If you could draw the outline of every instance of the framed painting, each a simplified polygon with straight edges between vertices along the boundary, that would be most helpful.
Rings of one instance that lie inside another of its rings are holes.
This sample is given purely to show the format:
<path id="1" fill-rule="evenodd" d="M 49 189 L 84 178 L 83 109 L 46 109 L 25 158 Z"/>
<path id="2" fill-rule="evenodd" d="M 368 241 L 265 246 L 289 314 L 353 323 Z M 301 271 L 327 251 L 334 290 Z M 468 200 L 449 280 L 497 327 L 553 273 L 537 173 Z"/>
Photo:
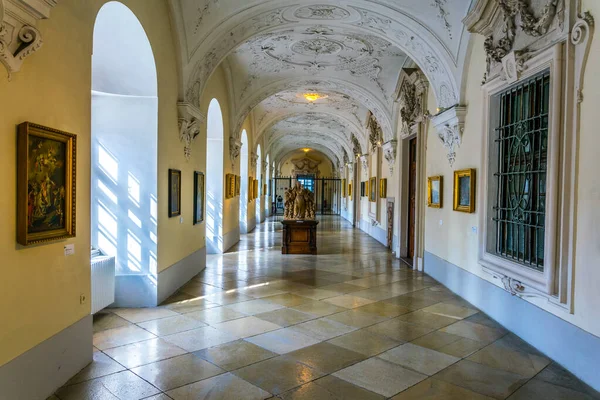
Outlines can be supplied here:
<path id="1" fill-rule="evenodd" d="M 346 192 L 346 179 L 342 179 L 342 196 L 343 198 L 347 197 Z"/>
<path id="2" fill-rule="evenodd" d="M 453 195 L 454 199 L 453 210 L 461 212 L 472 213 L 475 211 L 475 169 L 463 169 L 465 170 L 454 171 L 454 186 Z"/>
<path id="3" fill-rule="evenodd" d="M 169 177 L 168 181 L 169 189 L 168 214 L 169 218 L 181 215 L 181 171 L 179 170 L 169 169 Z"/>
<path id="4" fill-rule="evenodd" d="M 437 208 L 443 208 L 443 176 L 433 176 L 428 178 L 427 185 L 427 203 L 428 207 Z"/>
<path id="5" fill-rule="evenodd" d="M 74 237 L 76 236 L 76 135 L 66 132 L 27 122 L 18 125 L 17 152 L 17 242 L 23 246 Z"/>
<path id="6" fill-rule="evenodd" d="M 365 196 L 365 182 L 361 182 L 360 192 L 360 196 L 363 197 Z"/>
<path id="7" fill-rule="evenodd" d="M 194 219 L 193 224 L 195 225 L 204 222 L 205 197 L 205 178 L 204 173 L 196 171 L 194 173 Z"/>
<path id="8" fill-rule="evenodd" d="M 248 177 L 248 188 L 247 186 L 248 194 L 248 201 L 250 201 L 254 200 L 253 183 L 254 180 L 253 177 Z"/>
<path id="9" fill-rule="evenodd" d="M 367 197 L 369 197 L 369 181 L 367 181 L 369 180 L 365 181 L 365 192 L 364 196 Z"/>
<path id="10" fill-rule="evenodd" d="M 377 198 L 377 178 L 375 177 L 371 177 L 369 181 L 369 190 L 370 188 L 369 195 L 369 201 L 372 202 L 376 202 Z"/>
<path id="11" fill-rule="evenodd" d="M 352 183 L 349 183 L 348 186 L 348 196 L 351 201 L 352 198 Z"/>
<path id="12" fill-rule="evenodd" d="M 241 190 L 241 176 L 236 175 L 235 178 L 235 194 L 236 196 L 240 196 Z"/>
<path id="13" fill-rule="evenodd" d="M 226 174 L 225 177 L 225 197 L 226 199 L 230 199 L 234 197 L 235 195 L 235 178 L 233 174 Z"/>
<path id="14" fill-rule="evenodd" d="M 387 178 L 382 178 L 381 180 L 380 178 L 379 197 L 379 198 L 384 199 L 387 197 Z"/>
<path id="15" fill-rule="evenodd" d="M 267 183 L 263 184 L 263 194 L 266 195 L 267 193 L 267 184 L 265 184 Z"/>
<path id="16" fill-rule="evenodd" d="M 258 179 L 255 179 L 253 183 L 253 189 L 254 197 L 255 199 L 259 197 L 259 183 Z"/>

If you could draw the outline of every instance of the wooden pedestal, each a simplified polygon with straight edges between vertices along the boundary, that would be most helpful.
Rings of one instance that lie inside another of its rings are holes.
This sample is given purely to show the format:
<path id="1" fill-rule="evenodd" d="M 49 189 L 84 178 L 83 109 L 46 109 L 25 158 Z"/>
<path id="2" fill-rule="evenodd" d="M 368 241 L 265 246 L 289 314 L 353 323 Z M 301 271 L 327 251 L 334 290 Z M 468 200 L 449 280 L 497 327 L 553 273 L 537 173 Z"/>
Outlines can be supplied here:
<path id="1" fill-rule="evenodd" d="M 283 229 L 282 254 L 308 254 L 317 255 L 317 229 L 318 221 L 310 220 L 284 220 L 282 221 Z"/>

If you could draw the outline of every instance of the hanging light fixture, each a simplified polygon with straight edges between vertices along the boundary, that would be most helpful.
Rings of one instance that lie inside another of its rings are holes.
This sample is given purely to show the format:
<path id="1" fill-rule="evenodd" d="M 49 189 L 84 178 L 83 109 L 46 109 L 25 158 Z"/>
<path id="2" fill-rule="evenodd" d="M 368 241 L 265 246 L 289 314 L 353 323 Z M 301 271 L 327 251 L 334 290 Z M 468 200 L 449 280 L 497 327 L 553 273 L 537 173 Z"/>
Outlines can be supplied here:
<path id="1" fill-rule="evenodd" d="M 320 99 L 324 99 L 328 97 L 327 95 L 322 95 L 318 93 L 304 93 L 303 96 L 306 100 L 310 102 L 314 102 Z"/>

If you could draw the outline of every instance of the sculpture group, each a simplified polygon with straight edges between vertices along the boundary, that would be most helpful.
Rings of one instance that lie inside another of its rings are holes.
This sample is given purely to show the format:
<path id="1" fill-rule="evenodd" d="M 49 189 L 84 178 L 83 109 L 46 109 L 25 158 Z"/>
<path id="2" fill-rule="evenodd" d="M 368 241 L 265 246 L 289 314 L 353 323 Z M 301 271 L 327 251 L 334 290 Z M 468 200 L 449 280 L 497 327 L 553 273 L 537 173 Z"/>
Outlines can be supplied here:
<path id="1" fill-rule="evenodd" d="M 284 196 L 284 220 L 315 220 L 316 209 L 313 192 L 305 188 L 303 188 L 300 182 L 296 182 L 294 187 L 286 190 Z"/>

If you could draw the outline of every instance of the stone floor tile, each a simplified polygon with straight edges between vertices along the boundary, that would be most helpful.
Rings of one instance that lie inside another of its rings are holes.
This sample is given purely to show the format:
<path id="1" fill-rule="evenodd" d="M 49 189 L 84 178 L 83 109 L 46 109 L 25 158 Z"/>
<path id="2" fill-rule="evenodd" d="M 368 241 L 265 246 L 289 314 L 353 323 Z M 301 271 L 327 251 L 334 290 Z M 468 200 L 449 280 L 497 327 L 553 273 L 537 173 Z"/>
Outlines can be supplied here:
<path id="1" fill-rule="evenodd" d="M 163 336 L 181 332 L 206 326 L 206 324 L 195 319 L 182 315 L 177 315 L 179 316 L 170 317 L 138 323 L 138 326 L 158 336 Z"/>
<path id="2" fill-rule="evenodd" d="M 462 360 L 435 375 L 434 378 L 456 385 L 460 386 L 475 392 L 497 399 L 505 399 L 514 392 L 528 380 L 523 376 L 493 368 L 466 360 Z"/>
<path id="3" fill-rule="evenodd" d="M 600 393 L 578 379 L 578 378 L 558 364 L 553 362 L 534 378 L 553 384 L 590 395 L 595 399 L 600 399 Z"/>
<path id="4" fill-rule="evenodd" d="M 310 301 L 305 297 L 290 293 L 285 293 L 277 295 L 273 296 L 270 296 L 262 298 L 263 300 L 267 301 L 287 307 L 291 307 Z"/>
<path id="5" fill-rule="evenodd" d="M 527 377 L 531 378 L 536 375 L 550 363 L 549 359 L 531 354 L 511 350 L 493 343 L 468 357 L 468 360 L 506 371 L 515 373 Z"/>
<path id="6" fill-rule="evenodd" d="M 288 357 L 300 362 L 326 374 L 330 374 L 344 368 L 363 360 L 368 356 L 325 342 L 322 342 L 317 344 L 288 353 Z"/>
<path id="7" fill-rule="evenodd" d="M 465 338 L 460 336 L 454 335 L 440 331 L 435 331 L 423 336 L 418 338 L 412 341 L 412 343 L 419 346 L 428 348 L 433 350 L 437 350 L 443 347 L 451 344 Z"/>
<path id="8" fill-rule="evenodd" d="M 93 361 L 67 382 L 67 385 L 71 385 L 77 383 L 119 372 L 125 370 L 126 368 L 102 352 L 98 351 L 93 353 Z"/>
<path id="9" fill-rule="evenodd" d="M 470 339 L 485 343 L 491 343 L 501 338 L 506 334 L 506 330 L 491 328 L 487 326 L 465 321 L 460 321 L 441 329 L 444 332 L 464 337 Z"/>
<path id="10" fill-rule="evenodd" d="M 163 339 L 168 341 L 179 347 L 184 349 L 189 352 L 192 352 L 237 340 L 238 338 L 227 333 L 216 329 L 210 326 L 200 328 L 163 337 Z"/>
<path id="11" fill-rule="evenodd" d="M 476 393 L 458 386 L 453 385 L 449 383 L 435 379 L 429 378 L 391 398 L 391 400 L 491 400 L 492 398 Z"/>
<path id="12" fill-rule="evenodd" d="M 447 317 L 458 319 L 463 319 L 478 313 L 478 311 L 470 308 L 463 307 L 448 303 L 443 303 L 443 302 L 424 308 L 422 311 L 431 313 Z"/>
<path id="13" fill-rule="evenodd" d="M 500 324 L 482 312 L 473 315 L 467 318 L 465 318 L 465 321 L 476 323 L 487 326 L 493 328 L 500 329 L 504 329 L 504 327 Z"/>
<path id="14" fill-rule="evenodd" d="M 305 385 L 280 395 L 281 400 L 383 400 L 384 397 L 352 384 L 346 381 L 330 375 L 305 384 Z"/>
<path id="15" fill-rule="evenodd" d="M 292 325 L 296 325 L 309 320 L 315 319 L 315 316 L 305 313 L 289 308 L 284 308 L 286 309 L 282 309 L 256 315 L 256 317 L 261 319 L 278 325 L 282 327 L 287 327 Z"/>
<path id="16" fill-rule="evenodd" d="M 460 358 L 455 357 L 426 348 L 415 345 L 411 343 L 407 343 L 378 355 L 378 357 L 400 365 L 406 368 L 431 376 L 438 372 L 459 361 Z"/>
<path id="17" fill-rule="evenodd" d="M 370 357 L 386 351 L 400 345 L 401 343 L 386 336 L 375 334 L 365 329 L 361 329 L 329 340 L 328 343 L 360 353 Z"/>
<path id="18" fill-rule="evenodd" d="M 312 337 L 318 340 L 328 340 L 335 337 L 340 336 L 358 329 L 359 328 L 348 326 L 324 317 L 322 318 L 306 322 L 296 325 L 290 328 L 293 330 Z"/>
<path id="19" fill-rule="evenodd" d="M 341 323 L 345 325 L 350 326 L 357 328 L 361 328 L 376 324 L 380 322 L 384 321 L 388 319 L 387 317 L 382 317 L 371 313 L 363 312 L 362 312 L 355 309 L 327 316 L 328 319 Z"/>
<path id="20" fill-rule="evenodd" d="M 556 385 L 537 379 L 533 379 L 516 391 L 513 395 L 509 397 L 509 400 L 529 400 L 533 399 L 554 400 L 592 400 L 595 398 L 582 392 L 575 391 L 561 386 Z"/>
<path id="21" fill-rule="evenodd" d="M 427 376 L 404 368 L 396 364 L 377 358 L 371 358 L 332 374 L 333 376 L 347 381 L 353 384 L 387 397 L 390 397 L 427 378 Z"/>
<path id="22" fill-rule="evenodd" d="M 247 315 L 236 311 L 231 309 L 226 306 L 211 308 L 195 312 L 189 313 L 184 316 L 195 319 L 208 324 L 213 325 L 223 322 L 235 319 L 240 318 L 246 317 Z"/>
<path id="23" fill-rule="evenodd" d="M 378 287 L 371 288 L 351 293 L 352 295 L 376 301 L 380 301 L 388 299 L 397 296 L 392 293 Z"/>
<path id="24" fill-rule="evenodd" d="M 439 329 L 447 326 L 457 322 L 457 319 L 445 316 L 434 314 L 427 312 L 423 309 L 399 316 L 398 318 L 403 321 L 416 325 L 429 328 L 435 329 Z"/>
<path id="25" fill-rule="evenodd" d="M 248 338 L 245 340 L 269 350 L 281 354 L 292 352 L 301 348 L 310 346 L 319 342 L 320 341 L 311 337 L 295 331 L 290 328 L 285 328 L 279 330 Z"/>
<path id="26" fill-rule="evenodd" d="M 278 356 L 278 354 L 267 350 L 261 347 L 242 340 L 240 340 L 198 351 L 194 354 L 216 365 L 225 370 L 230 371 L 244 367 L 248 365 Z"/>
<path id="27" fill-rule="evenodd" d="M 514 334 L 509 333 L 503 337 L 495 342 L 493 343 L 496 345 L 510 350 L 517 351 L 534 355 L 541 357 L 545 357 L 545 355 Z"/>
<path id="28" fill-rule="evenodd" d="M 407 313 L 411 311 L 404 307 L 391 304 L 380 301 L 374 303 L 363 306 L 355 309 L 358 311 L 365 312 L 384 317 L 393 318 Z"/>
<path id="29" fill-rule="evenodd" d="M 93 315 L 93 332 L 96 333 L 104 330 L 127 326 L 132 324 L 131 322 L 117 315 L 110 311 L 102 310 L 97 313 Z"/>
<path id="30" fill-rule="evenodd" d="M 253 297 L 247 296 L 240 292 L 228 292 L 222 291 L 224 292 L 215 293 L 205 296 L 205 299 L 212 303 L 220 305 L 226 305 L 241 302 L 253 300 Z"/>
<path id="31" fill-rule="evenodd" d="M 169 317 L 178 315 L 178 313 L 171 310 L 167 308 L 161 307 L 154 308 L 123 308 L 111 309 L 112 312 L 121 317 L 133 323 L 143 322 L 156 319 Z"/>
<path id="32" fill-rule="evenodd" d="M 434 299 L 422 298 L 416 298 L 409 295 L 401 295 L 384 300 L 384 302 L 401 306 L 405 307 L 412 311 L 415 311 L 438 303 L 439 301 Z"/>
<path id="33" fill-rule="evenodd" d="M 186 353 L 184 349 L 178 347 L 167 341 L 160 338 L 152 339 L 110 349 L 104 350 L 106 354 L 121 364 L 130 369 L 142 365 L 154 362 Z"/>
<path id="34" fill-rule="evenodd" d="M 59 389 L 56 394 L 61 400 L 121 400 L 125 399 L 129 400 L 142 399 L 159 393 L 161 391 L 130 371 L 123 371 L 118 373 L 87 381 Z"/>
<path id="35" fill-rule="evenodd" d="M 331 291 L 327 290 L 310 288 L 311 289 L 304 289 L 294 292 L 294 294 L 314 300 L 321 300 L 326 298 L 339 296 L 339 292 Z"/>
<path id="36" fill-rule="evenodd" d="M 340 296 L 329 298 L 322 300 L 323 301 L 331 304 L 349 309 L 353 309 L 359 307 L 369 304 L 373 303 L 376 301 L 350 295 L 343 295 Z"/>
<path id="37" fill-rule="evenodd" d="M 162 393 L 149 397 L 144 398 L 143 400 L 172 400 L 172 398 L 163 393 Z"/>
<path id="38" fill-rule="evenodd" d="M 253 315 L 281 309 L 285 307 L 275 303 L 273 303 L 260 299 L 255 300 L 248 301 L 227 305 L 228 308 L 241 313 L 249 315 Z"/>
<path id="39" fill-rule="evenodd" d="M 354 285 L 346 283 L 336 283 L 334 284 L 328 285 L 320 287 L 320 289 L 330 291 L 332 291 L 344 294 L 360 291 L 365 289 L 364 287 L 356 285 Z"/>
<path id="40" fill-rule="evenodd" d="M 303 364 L 284 356 L 280 356 L 244 367 L 233 372 L 237 376 L 273 394 L 280 394 L 324 375 L 322 373 Z"/>
<path id="41" fill-rule="evenodd" d="M 201 297 L 194 297 L 194 298 L 171 303 L 164 307 L 168 309 L 176 312 L 182 314 L 184 314 L 218 306 L 218 304 L 209 301 L 203 296 Z"/>
<path id="42" fill-rule="evenodd" d="M 134 325 L 127 326 L 105 330 L 95 333 L 93 337 L 93 345 L 99 349 L 104 350 L 109 348 L 121 346 L 145 340 L 151 339 L 156 337 L 155 335 L 145 330 Z"/>
<path id="43" fill-rule="evenodd" d="M 242 294 L 257 299 L 281 294 L 285 294 L 287 292 L 268 286 L 270 285 L 259 285 L 261 286 L 249 287 L 239 292 Z"/>
<path id="44" fill-rule="evenodd" d="M 449 344 L 443 346 L 435 350 L 460 358 L 464 358 L 484 347 L 488 344 L 474 340 L 466 338 L 462 338 Z"/>
<path id="45" fill-rule="evenodd" d="M 370 332 L 382 335 L 384 335 L 398 341 L 403 342 L 411 341 L 427 334 L 433 331 L 433 329 L 407 323 L 397 318 L 395 318 L 371 326 L 367 328 Z"/>
<path id="46" fill-rule="evenodd" d="M 193 354 L 183 355 L 132 369 L 134 373 L 161 390 L 166 391 L 223 373 L 222 369 Z"/>
<path id="47" fill-rule="evenodd" d="M 313 315 L 317 317 L 321 317 L 345 311 L 348 309 L 331 304 L 321 301 L 312 301 L 296 306 L 290 308 Z"/>
<path id="48" fill-rule="evenodd" d="M 238 338 L 244 338 L 253 336 L 279 329 L 282 327 L 273 323 L 251 316 L 248 317 L 246 317 L 225 322 L 214 325 L 215 328 Z"/>
<path id="49" fill-rule="evenodd" d="M 230 373 L 220 375 L 169 391 L 168 395 L 175 400 L 209 399 L 220 400 L 236 400 L 240 399 L 259 400 L 271 398 L 271 394 L 261 389 Z"/>

